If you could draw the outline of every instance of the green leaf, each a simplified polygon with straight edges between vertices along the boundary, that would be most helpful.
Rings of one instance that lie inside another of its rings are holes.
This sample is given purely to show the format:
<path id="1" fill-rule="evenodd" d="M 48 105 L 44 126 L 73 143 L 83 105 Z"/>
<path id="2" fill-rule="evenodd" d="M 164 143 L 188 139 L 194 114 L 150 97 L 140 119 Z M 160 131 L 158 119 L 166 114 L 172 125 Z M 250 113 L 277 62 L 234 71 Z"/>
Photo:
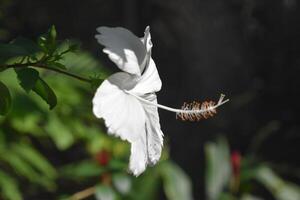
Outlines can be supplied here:
<path id="1" fill-rule="evenodd" d="M 120 171 L 125 170 L 128 166 L 129 165 L 125 162 L 121 160 L 117 159 L 113 159 L 109 162 L 108 166 L 111 170 Z"/>
<path id="2" fill-rule="evenodd" d="M 52 25 L 49 30 L 48 30 L 46 34 L 44 34 L 38 38 L 38 44 L 43 51 L 48 54 L 51 55 L 54 53 L 57 47 L 56 45 L 56 41 L 57 33 L 54 25 Z"/>
<path id="3" fill-rule="evenodd" d="M 80 50 L 80 44 L 78 43 L 73 43 L 69 45 L 69 50 L 72 52 L 76 52 Z"/>
<path id="4" fill-rule="evenodd" d="M 272 194 L 277 200 L 293 200 L 300 199 L 300 187 L 298 186 L 283 180 L 278 175 L 274 173 L 272 169 L 267 166 L 263 165 L 257 170 L 256 179 L 258 181 L 266 187 Z"/>
<path id="5" fill-rule="evenodd" d="M 0 58 L 3 59 L 8 59 L 13 57 L 24 56 L 28 55 L 28 52 L 22 47 L 12 44 L 0 44 Z"/>
<path id="6" fill-rule="evenodd" d="M 249 194 L 244 194 L 241 199 L 242 200 L 264 200 L 262 198 Z"/>
<path id="7" fill-rule="evenodd" d="M 61 168 L 60 173 L 65 177 L 73 179 L 81 179 L 91 177 L 96 177 L 102 174 L 105 170 L 105 169 L 97 164 L 97 163 L 90 160 L 85 160 L 87 161 L 83 161 L 76 163 L 67 165 Z"/>
<path id="8" fill-rule="evenodd" d="M 34 54 L 40 51 L 40 48 L 32 41 L 21 37 L 14 40 L 11 43 L 7 44 L 0 44 L 0 59 L 3 61 L 1 62 L 5 61 L 10 58 L 24 56 L 29 56 Z"/>
<path id="9" fill-rule="evenodd" d="M 135 200 L 148 200 L 159 199 L 157 198 L 159 191 L 161 187 L 161 180 L 159 168 L 161 164 L 157 164 L 154 168 L 150 168 L 145 171 L 140 177 L 136 178 L 133 179 L 133 185 L 132 190 L 130 194 L 130 199 Z"/>
<path id="10" fill-rule="evenodd" d="M 24 144 L 16 144 L 12 146 L 12 150 L 16 152 L 19 155 L 25 160 L 33 166 L 43 174 L 43 176 L 44 176 L 50 179 L 55 179 L 56 177 L 56 171 L 54 167 L 47 161 L 47 159 L 36 150 L 32 147 L 28 145 Z"/>
<path id="11" fill-rule="evenodd" d="M 115 192 L 110 186 L 104 185 L 99 185 L 96 187 L 96 191 L 95 194 L 96 200 L 115 200 L 117 197 Z"/>
<path id="12" fill-rule="evenodd" d="M 122 194 L 128 194 L 131 189 L 132 184 L 130 176 L 129 176 L 126 174 L 120 173 L 116 173 L 118 174 L 113 174 L 112 180 L 115 187 L 118 192 Z"/>
<path id="13" fill-rule="evenodd" d="M 166 195 L 169 200 L 189 200 L 193 199 L 192 194 L 192 190 L 191 181 L 190 179 L 180 167 L 174 163 L 170 161 L 166 161 L 160 165 L 161 175 L 163 179 L 163 183 L 164 189 Z"/>
<path id="14" fill-rule="evenodd" d="M 51 67 L 60 69 L 65 70 L 67 70 L 67 67 L 64 65 L 58 62 L 47 62 L 47 65 Z"/>
<path id="15" fill-rule="evenodd" d="M 34 170 L 33 166 L 21 157 L 15 152 L 8 150 L 9 151 L 1 152 L 0 159 L 2 160 L 6 163 L 10 165 L 11 169 L 12 167 L 16 173 L 20 176 L 22 176 L 26 178 L 30 181 L 41 185 L 50 189 L 54 188 L 54 183 L 45 177 L 40 175 L 36 170 Z"/>
<path id="16" fill-rule="evenodd" d="M 12 177 L 8 175 L 4 172 L 0 170 L 0 188 L 1 194 L 0 192 L 0 197 L 3 197 L 9 200 L 23 200 L 22 195 L 20 191 L 17 186 L 17 181 L 12 178 Z"/>
<path id="17" fill-rule="evenodd" d="M 57 35 L 56 29 L 54 25 L 52 25 L 49 30 L 49 34 L 48 32 L 49 36 L 49 38 L 52 43 L 55 43 Z"/>
<path id="18" fill-rule="evenodd" d="M 90 77 L 91 83 L 91 88 L 94 90 L 100 86 L 100 84 L 105 80 L 98 77 Z"/>
<path id="19" fill-rule="evenodd" d="M 219 196 L 218 200 L 240 200 L 238 199 L 232 194 L 228 192 L 222 192 Z"/>
<path id="20" fill-rule="evenodd" d="M 34 87 L 32 90 L 37 94 L 44 100 L 46 101 L 49 106 L 50 109 L 52 109 L 56 106 L 57 102 L 57 98 L 54 92 L 45 81 L 40 78 L 36 81 L 36 83 Z"/>
<path id="21" fill-rule="evenodd" d="M 14 169 L 17 174 L 23 176 L 32 181 L 36 180 L 39 176 L 38 175 L 27 162 L 26 162 L 15 153 L 11 151 L 7 151 L 6 153 L 4 152 L 1 153 L 1 160 L 2 160 L 7 163 Z"/>
<path id="22" fill-rule="evenodd" d="M 15 71 L 20 82 L 21 87 L 28 93 L 29 92 L 35 87 L 36 83 L 39 78 L 39 72 L 36 70 L 32 68 L 24 68 L 22 69 L 15 69 Z"/>
<path id="23" fill-rule="evenodd" d="M 57 99 L 55 94 L 53 90 L 49 87 L 47 83 L 39 77 L 39 73 L 37 70 L 30 68 L 23 68 L 25 69 L 15 70 L 20 81 L 20 84 L 25 91 L 28 92 L 32 90 L 37 94 L 44 100 L 49 104 L 50 109 L 52 109 L 56 106 L 57 102 Z"/>
<path id="24" fill-rule="evenodd" d="M 12 44 L 23 48 L 26 53 L 26 55 L 31 55 L 36 53 L 40 51 L 41 50 L 37 44 L 33 41 L 22 37 L 19 37 L 15 39 L 10 43 Z"/>
<path id="25" fill-rule="evenodd" d="M 228 185 L 231 174 L 230 156 L 229 149 L 227 142 L 223 138 L 219 138 L 217 142 L 218 143 L 209 143 L 205 144 L 206 166 L 206 173 L 205 182 L 207 199 L 218 199 L 225 186 Z"/>
<path id="26" fill-rule="evenodd" d="M 10 93 L 8 89 L 5 84 L 0 81 L 0 115 L 4 115 L 7 114 L 11 107 L 11 103 L 12 101 Z"/>
<path id="27" fill-rule="evenodd" d="M 54 142 L 58 149 L 63 150 L 67 149 L 68 148 L 74 143 L 74 139 L 75 139 L 72 133 L 72 130 L 59 118 L 54 114 L 50 114 L 49 117 L 47 125 L 46 124 L 45 128 L 48 134 Z"/>
<path id="28" fill-rule="evenodd" d="M 45 35 L 40 36 L 37 41 L 37 42 L 39 46 L 43 51 L 43 52 L 48 53 L 47 39 Z"/>

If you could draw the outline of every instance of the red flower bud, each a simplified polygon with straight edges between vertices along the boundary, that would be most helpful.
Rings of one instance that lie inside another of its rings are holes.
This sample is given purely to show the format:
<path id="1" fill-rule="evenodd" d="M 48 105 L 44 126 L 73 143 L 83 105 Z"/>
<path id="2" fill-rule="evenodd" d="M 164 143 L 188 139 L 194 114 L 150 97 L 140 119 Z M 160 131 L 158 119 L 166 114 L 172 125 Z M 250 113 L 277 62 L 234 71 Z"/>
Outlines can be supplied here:
<path id="1" fill-rule="evenodd" d="M 237 177 L 238 177 L 240 173 L 241 161 L 241 157 L 240 152 L 236 151 L 233 151 L 231 154 L 231 164 L 234 176 Z"/>
<path id="2" fill-rule="evenodd" d="M 106 150 L 104 150 L 100 151 L 100 152 L 96 154 L 96 160 L 98 163 L 99 164 L 102 166 L 106 166 L 109 162 L 111 158 L 111 157 L 110 153 Z"/>

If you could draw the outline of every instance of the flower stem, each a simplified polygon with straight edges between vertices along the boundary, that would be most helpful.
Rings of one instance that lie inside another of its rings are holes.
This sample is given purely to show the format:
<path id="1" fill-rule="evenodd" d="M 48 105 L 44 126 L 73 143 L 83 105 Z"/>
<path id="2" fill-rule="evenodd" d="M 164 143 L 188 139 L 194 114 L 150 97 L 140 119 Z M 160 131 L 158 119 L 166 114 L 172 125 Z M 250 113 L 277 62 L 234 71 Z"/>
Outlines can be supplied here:
<path id="1" fill-rule="evenodd" d="M 198 113 L 196 114 L 205 113 L 214 110 L 218 107 L 228 102 L 230 100 L 228 99 L 223 101 L 223 100 L 225 96 L 226 95 L 222 94 L 221 95 L 218 102 L 215 106 L 210 107 L 206 109 L 192 110 L 185 110 L 173 108 L 159 104 L 154 103 L 147 100 L 132 93 L 128 91 L 126 91 L 124 92 L 133 96 L 143 102 L 157 107 L 165 110 L 177 113 L 186 113 L 184 114 Z"/>
<path id="2" fill-rule="evenodd" d="M 96 190 L 95 187 L 91 187 L 89 188 L 88 188 L 84 190 L 78 192 L 73 195 L 72 196 L 70 199 L 71 200 L 81 200 L 86 198 L 94 194 Z"/>
<path id="3" fill-rule="evenodd" d="M 32 67 L 45 69 L 47 70 L 54 71 L 58 73 L 64 74 L 65 75 L 79 80 L 84 82 L 91 83 L 92 81 L 90 79 L 83 77 L 77 75 L 63 70 L 57 68 L 53 68 L 38 62 L 33 63 L 29 62 L 31 63 L 25 63 L 23 64 L 19 63 L 8 65 L 4 65 L 0 66 L 0 69 L 7 70 L 5 69 L 14 68 L 19 68 L 32 66 Z"/>

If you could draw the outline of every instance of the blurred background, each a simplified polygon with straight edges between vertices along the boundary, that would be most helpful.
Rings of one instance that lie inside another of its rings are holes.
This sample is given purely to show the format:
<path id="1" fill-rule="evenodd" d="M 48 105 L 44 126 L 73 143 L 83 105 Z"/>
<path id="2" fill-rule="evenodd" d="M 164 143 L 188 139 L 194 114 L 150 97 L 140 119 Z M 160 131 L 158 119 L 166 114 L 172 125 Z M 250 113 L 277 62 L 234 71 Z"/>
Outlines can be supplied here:
<path id="1" fill-rule="evenodd" d="M 91 101 L 94 91 L 89 86 L 75 80 L 44 71 L 42 75 L 57 94 L 58 106 L 49 112 L 47 105 L 33 94 L 27 95 L 17 84 L 16 77 L 10 69 L 0 73 L 0 80 L 9 85 L 13 98 L 13 108 L 6 117 L 0 117 L 0 199 L 23 200 L 81 199 L 73 195 L 81 191 L 95 193 L 97 196 L 90 195 L 87 199 L 166 199 L 170 200 L 191 199 L 261 199 L 300 200 L 300 155 L 300 119 L 298 115 L 299 109 L 300 81 L 299 77 L 300 67 L 300 3 L 296 0 L 114 0 L 53 0 L 49 1 L 31 0 L 0 0 L 0 43 L 7 43 L 19 36 L 34 40 L 48 29 L 52 24 L 56 26 L 59 40 L 74 39 L 81 43 L 81 50 L 75 54 L 70 54 L 62 61 L 70 71 L 87 76 L 97 73 L 104 78 L 118 69 L 101 51 L 102 47 L 97 43 L 94 37 L 97 26 L 120 26 L 128 28 L 135 34 L 141 37 L 146 26 L 150 24 L 153 44 L 153 56 L 163 83 L 163 88 L 158 94 L 158 99 L 161 104 L 179 108 L 186 101 L 217 100 L 221 92 L 225 94 L 231 101 L 219 109 L 219 113 L 214 118 L 197 122 L 184 122 L 176 120 L 174 114 L 160 110 L 160 120 L 162 129 L 165 135 L 165 150 L 160 163 L 138 178 L 134 178 L 126 173 L 129 151 L 126 143 L 106 135 L 106 130 L 101 121 L 97 120 L 91 113 Z"/>

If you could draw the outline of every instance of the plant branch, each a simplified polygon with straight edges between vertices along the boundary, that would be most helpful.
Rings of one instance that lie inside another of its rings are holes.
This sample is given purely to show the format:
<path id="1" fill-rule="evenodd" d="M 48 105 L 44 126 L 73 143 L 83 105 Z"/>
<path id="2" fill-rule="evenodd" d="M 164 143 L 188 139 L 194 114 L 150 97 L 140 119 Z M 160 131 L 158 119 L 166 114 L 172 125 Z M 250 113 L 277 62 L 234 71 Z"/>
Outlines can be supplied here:
<path id="1" fill-rule="evenodd" d="M 71 196 L 70 200 L 81 200 L 86 198 L 94 194 L 96 190 L 94 186 L 89 188 L 88 188 L 78 192 Z"/>
<path id="2" fill-rule="evenodd" d="M 40 68 L 48 70 L 57 72 L 65 75 L 85 82 L 89 83 L 93 82 L 90 79 L 83 77 L 77 75 L 63 70 L 57 68 L 53 68 L 43 64 L 44 63 L 37 62 L 33 62 L 35 63 L 28 62 L 23 64 L 19 63 L 8 65 L 1 65 L 0 68 L 0 72 L 2 68 L 4 71 L 5 69 L 12 68 L 19 68 L 31 66 L 32 67 Z"/>

